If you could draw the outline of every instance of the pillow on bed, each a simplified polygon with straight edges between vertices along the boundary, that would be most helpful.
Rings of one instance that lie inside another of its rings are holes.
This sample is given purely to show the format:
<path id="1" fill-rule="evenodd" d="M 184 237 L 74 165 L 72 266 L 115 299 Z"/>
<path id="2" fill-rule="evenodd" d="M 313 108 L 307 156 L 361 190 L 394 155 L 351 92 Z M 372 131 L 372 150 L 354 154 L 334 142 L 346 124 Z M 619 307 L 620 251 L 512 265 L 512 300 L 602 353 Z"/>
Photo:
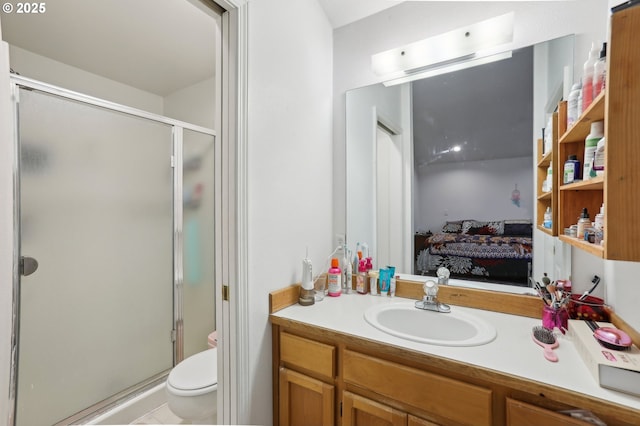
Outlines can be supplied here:
<path id="1" fill-rule="evenodd" d="M 462 230 L 463 220 L 459 220 L 455 221 L 447 221 L 443 227 L 442 230 L 443 233 L 461 233 Z"/>
<path id="2" fill-rule="evenodd" d="M 532 222 L 527 220 L 506 220 L 504 223 L 504 235 L 515 236 L 532 237 L 533 230 L 532 227 Z"/>
<path id="3" fill-rule="evenodd" d="M 462 225 L 462 233 L 472 235 L 504 235 L 504 221 L 487 221 L 465 220 Z"/>

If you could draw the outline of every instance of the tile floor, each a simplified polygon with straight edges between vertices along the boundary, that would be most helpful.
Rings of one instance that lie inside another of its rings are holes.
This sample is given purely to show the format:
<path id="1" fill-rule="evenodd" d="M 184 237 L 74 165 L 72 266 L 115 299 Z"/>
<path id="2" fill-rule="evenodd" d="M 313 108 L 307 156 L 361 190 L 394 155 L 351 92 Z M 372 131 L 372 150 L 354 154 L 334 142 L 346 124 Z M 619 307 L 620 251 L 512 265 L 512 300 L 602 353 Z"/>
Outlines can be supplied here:
<path id="1" fill-rule="evenodd" d="M 172 425 L 189 424 L 183 420 L 173 414 L 168 407 L 167 404 L 163 404 L 163 405 L 139 418 L 130 424 L 139 425 Z"/>

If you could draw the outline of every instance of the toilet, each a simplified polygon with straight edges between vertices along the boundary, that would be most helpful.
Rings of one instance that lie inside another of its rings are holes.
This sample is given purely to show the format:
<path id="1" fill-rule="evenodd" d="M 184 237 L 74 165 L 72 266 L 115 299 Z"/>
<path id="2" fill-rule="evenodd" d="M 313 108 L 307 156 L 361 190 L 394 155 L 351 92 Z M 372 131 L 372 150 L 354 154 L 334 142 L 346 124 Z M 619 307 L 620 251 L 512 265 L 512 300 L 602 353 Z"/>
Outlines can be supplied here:
<path id="1" fill-rule="evenodd" d="M 212 336 L 215 332 L 209 338 L 209 349 L 191 356 L 178 363 L 170 372 L 166 382 L 167 405 L 175 415 L 194 424 L 216 424 L 217 404 L 217 348 L 213 347 L 217 342 Z"/>

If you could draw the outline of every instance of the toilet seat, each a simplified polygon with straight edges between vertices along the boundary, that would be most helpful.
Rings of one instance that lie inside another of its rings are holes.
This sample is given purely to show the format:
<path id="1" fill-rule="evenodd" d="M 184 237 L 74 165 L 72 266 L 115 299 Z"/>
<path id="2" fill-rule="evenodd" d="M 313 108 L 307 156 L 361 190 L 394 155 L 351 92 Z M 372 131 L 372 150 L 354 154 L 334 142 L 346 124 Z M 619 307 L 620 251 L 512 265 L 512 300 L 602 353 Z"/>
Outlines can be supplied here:
<path id="1" fill-rule="evenodd" d="M 181 396 L 193 396 L 211 392 L 217 390 L 217 348 L 212 348 L 193 355 L 185 359 L 173 368 L 168 377 L 167 382 L 167 388 L 171 393 Z"/>

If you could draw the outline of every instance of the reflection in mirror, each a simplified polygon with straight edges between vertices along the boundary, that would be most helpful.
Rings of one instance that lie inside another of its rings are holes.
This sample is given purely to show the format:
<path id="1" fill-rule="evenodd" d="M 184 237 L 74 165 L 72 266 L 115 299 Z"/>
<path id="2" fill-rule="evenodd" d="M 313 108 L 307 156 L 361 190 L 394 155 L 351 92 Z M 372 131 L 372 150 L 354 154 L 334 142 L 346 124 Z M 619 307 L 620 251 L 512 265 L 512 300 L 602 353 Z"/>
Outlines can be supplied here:
<path id="1" fill-rule="evenodd" d="M 438 267 L 445 266 L 451 270 L 452 277 L 525 286 L 531 271 L 535 209 L 533 176 L 536 140 L 541 137 L 541 129 L 563 95 L 563 77 L 573 74 L 573 35 L 513 51 L 512 58 L 405 84 L 386 87 L 379 84 L 348 91 L 346 96 L 347 214 L 347 239 L 350 246 L 366 242 L 377 266 L 394 265 L 399 270 L 418 275 L 433 275 Z M 555 270 L 552 257 L 544 268 Z"/>

